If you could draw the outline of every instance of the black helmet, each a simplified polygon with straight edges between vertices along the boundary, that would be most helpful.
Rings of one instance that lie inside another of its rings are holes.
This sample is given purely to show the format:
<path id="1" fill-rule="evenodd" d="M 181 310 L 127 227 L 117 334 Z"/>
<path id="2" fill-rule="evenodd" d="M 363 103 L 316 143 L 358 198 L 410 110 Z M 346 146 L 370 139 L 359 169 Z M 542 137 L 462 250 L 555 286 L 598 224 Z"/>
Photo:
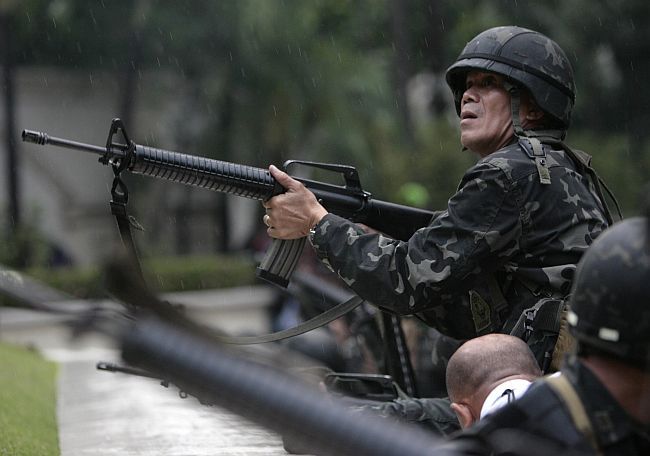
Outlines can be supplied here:
<path id="1" fill-rule="evenodd" d="M 648 234 L 648 219 L 643 217 L 636 217 L 617 223 L 602 234 L 586 252 L 578 266 L 572 292 L 569 311 L 567 318 L 572 333 L 582 346 L 587 346 L 623 359 L 644 369 L 648 369 L 650 358 L 650 251 L 646 238 Z"/>
<path id="2" fill-rule="evenodd" d="M 466 74 L 472 70 L 490 71 L 502 75 L 529 90 L 539 107 L 562 125 L 564 129 L 568 129 L 572 109 L 575 101 L 575 87 L 573 73 L 570 63 L 564 52 L 557 43 L 538 32 L 514 26 L 503 26 L 489 29 L 479 34 L 466 45 L 454 64 L 449 67 L 446 74 L 447 82 L 453 92 L 457 113 L 460 114 L 460 105 L 466 82 Z"/>

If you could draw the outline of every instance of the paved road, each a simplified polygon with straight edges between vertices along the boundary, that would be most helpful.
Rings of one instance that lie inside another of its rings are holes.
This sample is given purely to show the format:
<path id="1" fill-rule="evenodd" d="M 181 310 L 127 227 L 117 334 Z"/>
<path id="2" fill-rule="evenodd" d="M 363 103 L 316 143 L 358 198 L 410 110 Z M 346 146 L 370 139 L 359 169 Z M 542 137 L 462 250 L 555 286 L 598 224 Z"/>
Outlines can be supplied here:
<path id="1" fill-rule="evenodd" d="M 96 370 L 97 361 L 117 361 L 118 354 L 109 340 L 95 335 L 76 341 L 69 340 L 69 329 L 62 325 L 59 317 L 12 309 L 0 308 L 0 340 L 34 346 L 46 356 L 59 364 L 57 413 L 61 456 L 126 456 L 281 455 L 285 454 L 280 437 L 220 408 L 203 406 L 193 398 L 181 399 L 174 387 L 164 388 L 155 380 Z M 264 311 L 269 295 L 265 288 L 233 290 L 212 295 L 204 292 L 172 296 L 174 302 L 184 302 L 193 307 L 203 322 L 213 318 L 227 329 L 237 328 L 259 334 L 267 321 Z M 222 307 L 211 317 L 209 308 Z"/>
<path id="2" fill-rule="evenodd" d="M 61 456 L 136 456 L 270 455 L 286 455 L 280 437 L 220 408 L 203 406 L 193 398 L 180 399 L 176 387 L 164 388 L 155 380 L 95 370 L 95 360 L 67 361 L 60 363 L 58 404 L 57 408 Z M 109 354 L 104 352 L 100 359 L 110 361 Z M 64 353 L 60 352 L 49 356 L 56 357 Z"/>

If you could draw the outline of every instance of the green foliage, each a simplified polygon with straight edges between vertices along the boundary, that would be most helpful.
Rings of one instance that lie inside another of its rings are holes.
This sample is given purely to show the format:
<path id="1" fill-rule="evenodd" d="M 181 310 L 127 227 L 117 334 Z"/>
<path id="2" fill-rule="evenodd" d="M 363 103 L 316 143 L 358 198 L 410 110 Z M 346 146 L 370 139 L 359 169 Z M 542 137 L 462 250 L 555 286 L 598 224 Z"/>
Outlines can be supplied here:
<path id="1" fill-rule="evenodd" d="M 124 26 L 129 20 L 132 2 L 124 0 L 111 1 L 109 7 L 102 1 L 81 2 L 68 0 L 26 0 L 20 2 L 14 22 L 13 32 L 21 46 L 14 47 L 16 61 L 23 63 L 36 63 L 40 65 L 48 64 L 60 66 L 96 68 L 124 63 L 128 49 L 126 45 L 129 28 Z M 115 50 L 123 51 L 116 55 Z"/>
<path id="2" fill-rule="evenodd" d="M 255 265 L 251 259 L 241 255 L 212 255 L 206 256 L 153 258 L 143 261 L 143 269 L 148 283 L 154 291 L 163 292 L 182 291 L 232 287 L 256 284 L 260 283 L 255 277 Z M 97 267 L 71 268 L 36 268 L 25 271 L 27 274 L 57 289 L 64 291 L 77 298 L 97 298 L 104 297 L 101 272 Z"/>
<path id="3" fill-rule="evenodd" d="M 649 180 L 644 170 L 650 169 L 650 141 L 641 150 L 633 151 L 629 138 L 622 134 L 616 135 L 609 135 L 586 130 L 578 132 L 573 132 L 568 142 L 572 146 L 585 151 L 593 157 L 592 165 L 615 195 L 625 217 L 639 215 L 641 208 L 641 198 L 648 198 L 640 193 L 648 188 L 644 186 Z M 608 203 L 613 213 L 616 218 L 614 205 Z"/>
<path id="4" fill-rule="evenodd" d="M 150 259 L 144 262 L 145 275 L 152 288 L 160 292 L 182 291 L 234 287 L 261 283 L 255 276 L 255 265 L 250 258 L 240 256 L 210 255 L 212 256 L 174 257 Z"/>
<path id="5" fill-rule="evenodd" d="M 5 232 L 0 242 L 0 263 L 15 268 L 23 268 L 27 266 L 44 265 L 47 261 L 50 251 L 46 241 L 43 236 L 42 232 L 32 225 L 23 225 L 18 227 L 14 233 Z"/>
<path id="6" fill-rule="evenodd" d="M 40 228 L 40 212 L 34 209 L 31 214 L 26 217 L 24 222 L 15 227 L 4 226 L 0 235 L 0 264 L 10 267 L 22 269 L 29 267 L 37 267 L 46 266 L 51 258 L 52 250 L 43 232 Z"/>
<path id="7" fill-rule="evenodd" d="M 551 36 L 565 49 L 574 66 L 578 88 L 571 144 L 594 155 L 595 165 L 620 199 L 627 215 L 636 212 L 638 188 L 648 171 L 648 133 L 650 94 L 645 82 L 650 78 L 650 19 L 646 0 L 590 0 L 562 1 L 504 0 L 499 2 L 463 0 L 441 2 L 369 0 L 264 1 L 258 0 L 177 2 L 170 0 L 25 0 L 13 6 L 14 58 L 18 65 L 55 65 L 87 71 L 101 70 L 114 73 L 118 82 L 129 69 L 163 71 L 187 83 L 193 93 L 177 92 L 179 102 L 201 112 L 201 122 L 184 119 L 170 136 L 191 143 L 192 153 L 264 167 L 291 158 L 344 163 L 358 167 L 363 185 L 378 198 L 409 204 L 403 185 L 416 185 L 427 192 L 430 209 L 443 209 L 464 171 L 476 158 L 460 149 L 455 121 L 445 117 L 444 101 L 436 100 L 429 123 L 415 125 L 409 135 L 398 102 L 401 88 L 396 74 L 405 73 L 407 78 L 424 72 L 440 76 L 470 38 L 490 26 L 513 24 L 536 29 Z"/>
<path id="8" fill-rule="evenodd" d="M 56 400 L 55 387 L 56 365 L 43 359 L 35 352 L 5 344 L 0 344 L 0 404 L 0 456 L 46 456 L 59 454 L 58 431 L 55 414 Z"/>
<path id="9" fill-rule="evenodd" d="M 427 209 L 440 210 L 446 207 L 448 198 L 454 193 L 465 170 L 478 159 L 471 152 L 463 151 L 459 141 L 458 131 L 445 120 L 433 121 L 418 132 L 416 144 L 410 147 L 403 145 L 394 146 L 378 133 L 374 135 L 376 157 L 374 170 L 383 182 L 381 192 L 388 198 L 392 195 L 397 195 L 391 199 L 402 204 L 409 204 L 408 200 L 402 198 L 403 194 L 400 190 L 406 183 L 417 183 L 427 190 L 429 198 Z"/>
<path id="10" fill-rule="evenodd" d="M 25 270 L 26 274 L 50 286 L 78 298 L 96 298 L 104 296 L 101 290 L 101 274 L 98 268 L 94 267 L 62 267 L 58 268 L 36 267 Z"/>

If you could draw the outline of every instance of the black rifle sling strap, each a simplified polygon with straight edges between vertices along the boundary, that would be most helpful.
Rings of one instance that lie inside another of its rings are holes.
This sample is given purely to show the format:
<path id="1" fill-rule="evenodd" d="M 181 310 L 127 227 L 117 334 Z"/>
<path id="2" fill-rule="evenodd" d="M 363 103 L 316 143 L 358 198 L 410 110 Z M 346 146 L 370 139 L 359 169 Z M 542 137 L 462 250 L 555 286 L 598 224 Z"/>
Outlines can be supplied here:
<path id="1" fill-rule="evenodd" d="M 117 161 L 111 161 L 111 168 L 113 171 L 113 184 L 111 187 L 111 212 L 115 217 L 122 241 L 128 255 L 129 255 L 138 275 L 138 279 L 144 284 L 144 278 L 142 274 L 142 269 L 131 231 L 131 226 L 143 231 L 142 226 L 132 217 L 128 213 L 126 209 L 126 205 L 129 201 L 129 190 L 121 177 L 122 172 L 130 161 L 136 144 L 131 143 L 122 159 Z"/>
<path id="2" fill-rule="evenodd" d="M 115 216 L 122 242 L 132 261 L 142 285 L 146 286 L 132 233 L 131 227 L 143 230 L 140 224 L 127 213 L 128 189 L 120 177 L 124 164 L 130 160 L 126 159 L 112 165 L 114 178 L 111 190 L 111 199 L 110 203 L 111 213 Z M 220 336 L 219 338 L 223 343 L 244 345 L 264 343 L 281 340 L 302 334 L 332 322 L 356 308 L 363 302 L 362 298 L 355 296 L 333 307 L 311 319 L 301 323 L 291 328 L 260 336 Z"/>
<path id="3" fill-rule="evenodd" d="M 341 317 L 356 308 L 365 301 L 358 296 L 354 296 L 343 302 L 338 304 L 318 315 L 291 328 L 260 336 L 220 336 L 216 338 L 224 343 L 242 345 L 256 344 L 277 341 L 299 335 L 325 325 Z"/>
<path id="4" fill-rule="evenodd" d="M 144 231 L 142 227 L 132 216 L 128 215 L 127 209 L 128 197 L 128 189 L 126 185 L 122 180 L 120 175 L 122 171 L 130 161 L 130 156 L 133 152 L 133 144 L 126 152 L 126 157 L 118 162 L 111 163 L 114 176 L 111 192 L 110 209 L 116 220 L 122 242 L 128 254 L 131 258 L 132 263 L 135 268 L 140 280 L 145 284 L 139 259 L 131 230 L 131 227 Z"/>

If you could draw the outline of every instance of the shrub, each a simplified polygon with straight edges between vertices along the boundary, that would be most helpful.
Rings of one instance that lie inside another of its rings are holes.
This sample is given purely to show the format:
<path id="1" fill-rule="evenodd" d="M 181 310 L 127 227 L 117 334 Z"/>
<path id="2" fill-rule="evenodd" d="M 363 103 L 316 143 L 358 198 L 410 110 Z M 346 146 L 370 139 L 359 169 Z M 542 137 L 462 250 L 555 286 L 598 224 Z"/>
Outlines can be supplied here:
<path id="1" fill-rule="evenodd" d="M 154 291 L 163 292 L 182 291 L 242 286 L 259 283 L 255 276 L 255 265 L 251 259 L 243 255 L 207 255 L 205 256 L 171 257 L 150 258 L 143 262 L 143 269 L 147 282 Z M 104 296 L 101 273 L 100 268 L 94 267 L 79 268 L 75 267 L 53 268 L 40 268 L 27 269 L 26 274 L 51 286 L 79 298 L 96 298 Z"/>

